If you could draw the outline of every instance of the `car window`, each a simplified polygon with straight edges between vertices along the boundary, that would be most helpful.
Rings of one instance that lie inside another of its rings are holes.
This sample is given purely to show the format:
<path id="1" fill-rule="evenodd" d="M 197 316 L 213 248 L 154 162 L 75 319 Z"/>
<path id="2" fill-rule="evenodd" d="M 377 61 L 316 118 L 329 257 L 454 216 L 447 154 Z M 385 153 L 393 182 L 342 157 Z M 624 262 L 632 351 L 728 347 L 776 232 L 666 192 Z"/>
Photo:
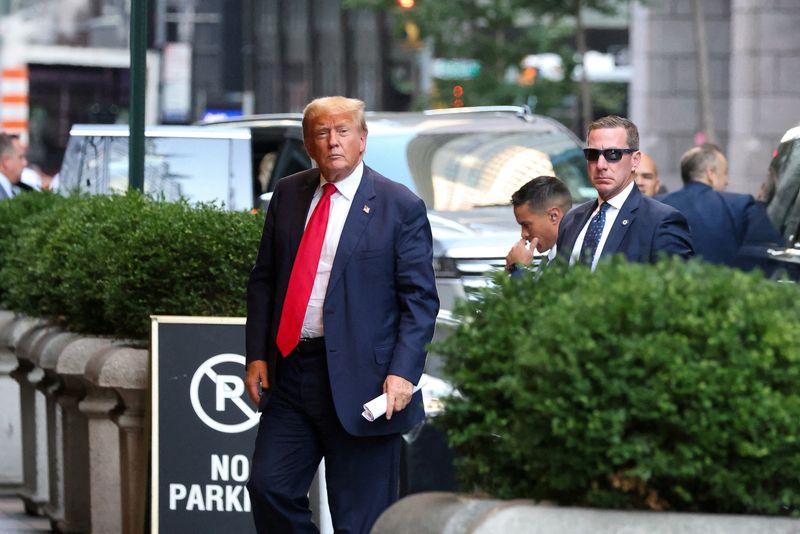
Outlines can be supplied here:
<path id="1" fill-rule="evenodd" d="M 232 209 L 249 209 L 252 205 L 250 159 L 233 155 L 248 153 L 247 139 L 163 137 L 148 137 L 145 141 L 145 171 L 144 190 L 170 201 L 185 198 L 193 202 L 220 202 Z M 62 186 L 66 191 L 77 189 L 94 194 L 124 191 L 128 190 L 129 142 L 128 136 L 75 136 L 70 140 L 61 174 Z"/>

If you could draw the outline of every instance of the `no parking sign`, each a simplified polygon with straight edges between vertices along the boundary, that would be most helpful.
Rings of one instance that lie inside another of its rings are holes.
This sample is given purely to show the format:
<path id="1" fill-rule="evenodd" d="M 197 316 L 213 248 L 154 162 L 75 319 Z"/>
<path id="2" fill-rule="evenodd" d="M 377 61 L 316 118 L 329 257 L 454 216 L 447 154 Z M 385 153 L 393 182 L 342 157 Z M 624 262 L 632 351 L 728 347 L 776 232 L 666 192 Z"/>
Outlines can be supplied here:
<path id="1" fill-rule="evenodd" d="M 249 476 L 250 460 L 260 414 L 246 396 L 243 378 L 245 373 L 244 318 L 216 318 L 153 316 L 152 322 L 151 390 L 152 394 L 151 533 L 254 533 L 250 501 L 245 485 Z"/>

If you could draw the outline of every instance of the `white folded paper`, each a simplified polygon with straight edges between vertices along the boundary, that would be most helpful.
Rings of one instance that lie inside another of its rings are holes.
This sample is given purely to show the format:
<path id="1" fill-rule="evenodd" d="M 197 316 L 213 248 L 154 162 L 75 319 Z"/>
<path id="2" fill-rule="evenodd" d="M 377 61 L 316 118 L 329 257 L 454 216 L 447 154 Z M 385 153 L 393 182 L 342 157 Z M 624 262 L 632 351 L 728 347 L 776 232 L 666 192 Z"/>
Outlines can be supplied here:
<path id="1" fill-rule="evenodd" d="M 387 408 L 387 394 L 383 392 L 383 394 L 375 398 L 363 405 L 363 409 L 362 416 L 370 422 L 373 422 L 377 419 L 385 415 Z M 424 386 L 424 374 L 423 377 L 418 384 L 412 389 L 414 394 Z"/>

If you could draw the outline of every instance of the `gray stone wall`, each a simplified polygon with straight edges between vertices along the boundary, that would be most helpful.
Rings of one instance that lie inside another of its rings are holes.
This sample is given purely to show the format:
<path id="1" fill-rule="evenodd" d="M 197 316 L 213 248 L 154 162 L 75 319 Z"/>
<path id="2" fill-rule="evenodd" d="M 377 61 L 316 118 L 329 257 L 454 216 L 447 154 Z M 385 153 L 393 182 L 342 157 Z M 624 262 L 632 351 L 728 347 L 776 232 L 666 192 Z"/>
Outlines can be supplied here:
<path id="1" fill-rule="evenodd" d="M 704 0 L 703 5 L 709 55 L 711 94 L 717 141 L 729 157 L 730 191 L 755 193 L 766 174 L 772 151 L 785 131 L 800 122 L 800 33 L 794 31 L 800 24 L 800 2 L 793 0 Z M 695 137 L 702 127 L 691 0 L 660 0 L 646 5 L 632 3 L 631 40 L 634 74 L 630 87 L 631 117 L 640 128 L 642 149 L 652 155 L 658 165 L 662 180 L 671 191 L 681 187 L 678 162 L 682 153 L 695 144 Z"/>
<path id="2" fill-rule="evenodd" d="M 754 191 L 765 177 L 772 153 L 784 132 L 800 121 L 800 3 L 796 0 L 732 0 L 732 28 L 731 95 L 729 157 L 731 190 Z"/>
<path id="3" fill-rule="evenodd" d="M 681 187 L 678 163 L 681 155 L 694 144 L 695 136 L 702 126 L 691 0 L 661 0 L 647 5 L 632 3 L 631 38 L 633 73 L 630 88 L 631 118 L 640 128 L 640 147 L 656 161 L 662 182 L 671 192 Z M 727 138 L 727 117 L 729 104 L 730 14 L 729 0 L 706 0 L 704 4 L 707 30 L 712 104 L 716 125 L 717 140 L 725 149 Z"/>

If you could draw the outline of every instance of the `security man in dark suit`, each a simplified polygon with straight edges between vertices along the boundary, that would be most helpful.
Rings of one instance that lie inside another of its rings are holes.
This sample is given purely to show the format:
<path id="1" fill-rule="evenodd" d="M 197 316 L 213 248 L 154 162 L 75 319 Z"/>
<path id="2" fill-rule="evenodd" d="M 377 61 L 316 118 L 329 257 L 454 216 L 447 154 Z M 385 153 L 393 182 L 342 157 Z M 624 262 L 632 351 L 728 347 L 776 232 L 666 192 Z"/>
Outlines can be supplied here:
<path id="1" fill-rule="evenodd" d="M 750 195 L 724 192 L 728 182 L 728 167 L 726 158 L 719 147 L 708 143 L 691 148 L 682 156 L 680 164 L 682 178 L 684 185 L 682 189 L 664 196 L 661 201 L 676 208 L 687 217 L 692 232 L 696 253 L 708 262 L 722 264 L 747 270 L 759 265 L 760 261 L 746 252 L 750 249 L 757 249 L 760 245 L 781 243 L 781 237 L 768 218 L 763 204 L 759 203 Z"/>
<path id="2" fill-rule="evenodd" d="M 562 221 L 557 244 L 559 254 L 569 258 L 571 263 L 578 261 L 587 262 L 593 270 L 600 258 L 615 254 L 623 254 L 629 261 L 653 262 L 663 254 L 676 255 L 687 258 L 693 254 L 692 238 L 686 218 L 676 210 L 642 194 L 634 184 L 634 174 L 641 157 L 638 130 L 633 122 L 624 117 L 609 116 L 596 120 L 588 128 L 586 155 L 589 176 L 598 194 L 598 199 L 582 204 L 568 213 Z"/>

